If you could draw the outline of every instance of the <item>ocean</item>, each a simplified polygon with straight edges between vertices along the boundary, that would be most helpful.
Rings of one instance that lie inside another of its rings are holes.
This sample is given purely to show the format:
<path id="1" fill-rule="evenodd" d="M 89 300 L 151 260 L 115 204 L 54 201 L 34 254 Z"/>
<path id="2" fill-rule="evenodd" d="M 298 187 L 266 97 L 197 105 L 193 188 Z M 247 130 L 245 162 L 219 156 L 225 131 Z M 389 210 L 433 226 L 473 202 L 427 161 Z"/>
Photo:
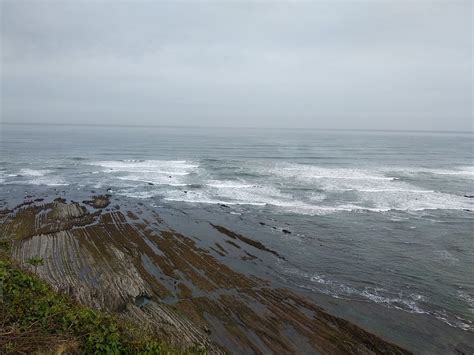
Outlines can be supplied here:
<path id="1" fill-rule="evenodd" d="M 248 273 L 263 274 L 274 283 L 293 290 L 313 299 L 324 308 L 388 339 L 419 353 L 443 353 L 457 349 L 474 349 L 474 237 L 473 228 L 474 194 L 473 133 L 355 131 L 282 129 L 139 127 L 1 124 L 0 149 L 0 208 L 11 208 L 31 198 L 54 196 L 73 196 L 79 192 L 108 193 L 129 203 L 141 203 L 157 211 L 180 210 L 194 220 L 223 221 L 242 233 L 263 241 L 287 259 Z"/>

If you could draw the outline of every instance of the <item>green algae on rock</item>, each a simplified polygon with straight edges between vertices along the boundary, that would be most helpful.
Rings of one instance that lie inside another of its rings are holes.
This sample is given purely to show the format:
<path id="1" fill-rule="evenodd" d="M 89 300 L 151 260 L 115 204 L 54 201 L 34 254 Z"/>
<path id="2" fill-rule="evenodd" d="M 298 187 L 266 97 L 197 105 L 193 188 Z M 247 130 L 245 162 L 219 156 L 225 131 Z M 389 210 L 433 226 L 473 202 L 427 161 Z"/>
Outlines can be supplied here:
<path id="1" fill-rule="evenodd" d="M 371 354 L 404 354 L 408 352 L 342 319 L 333 316 L 304 298 L 288 290 L 274 287 L 267 280 L 238 272 L 226 264 L 227 250 L 220 244 L 213 243 L 219 250 L 198 246 L 193 238 L 180 234 L 164 223 L 154 211 L 142 217 L 142 207 L 127 212 L 102 210 L 90 211 L 79 203 L 56 200 L 50 203 L 22 206 L 1 216 L 0 239 L 11 237 L 11 257 L 24 268 L 33 271 L 27 260 L 39 256 L 44 262 L 35 269 L 36 274 L 55 289 L 68 295 L 79 303 L 118 314 L 123 318 L 142 327 L 174 348 L 183 350 L 199 345 L 211 353 L 293 353 L 304 352 L 334 354 L 348 353 Z M 265 253 L 278 260 L 284 257 L 260 243 L 221 226 L 213 225 L 214 229 L 225 235 L 238 247 L 241 261 L 258 259 L 258 253 Z M 212 254 L 217 251 L 222 260 Z"/>

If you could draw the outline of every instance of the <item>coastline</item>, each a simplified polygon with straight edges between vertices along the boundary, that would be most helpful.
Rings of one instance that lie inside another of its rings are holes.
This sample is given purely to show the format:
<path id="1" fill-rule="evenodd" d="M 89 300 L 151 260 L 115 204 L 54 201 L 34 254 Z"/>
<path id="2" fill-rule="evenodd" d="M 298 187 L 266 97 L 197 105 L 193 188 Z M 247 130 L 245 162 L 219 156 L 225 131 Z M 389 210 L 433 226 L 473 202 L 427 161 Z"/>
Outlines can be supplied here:
<path id="1" fill-rule="evenodd" d="M 29 201 L 11 210 L 4 210 L 1 214 L 0 238 L 12 240 L 11 256 L 14 261 L 38 275 L 56 290 L 87 306 L 113 313 L 144 326 L 172 347 L 184 349 L 197 345 L 206 347 L 209 353 L 235 352 L 276 353 L 308 352 L 313 353 L 377 353 L 400 354 L 409 352 L 374 335 L 345 320 L 331 315 L 311 301 L 289 290 L 273 286 L 269 280 L 237 271 L 225 258 L 232 256 L 232 263 L 258 263 L 264 258 L 277 260 L 285 257 L 265 245 L 220 225 L 202 223 L 194 227 L 201 232 L 199 237 L 193 234 L 185 235 L 177 231 L 158 214 L 139 203 L 135 206 L 124 205 L 109 196 L 102 195 L 76 202 L 62 198 Z M 35 257 L 41 258 L 44 263 L 34 268 L 26 262 Z M 203 241 L 201 235 L 208 235 L 208 240 Z"/>

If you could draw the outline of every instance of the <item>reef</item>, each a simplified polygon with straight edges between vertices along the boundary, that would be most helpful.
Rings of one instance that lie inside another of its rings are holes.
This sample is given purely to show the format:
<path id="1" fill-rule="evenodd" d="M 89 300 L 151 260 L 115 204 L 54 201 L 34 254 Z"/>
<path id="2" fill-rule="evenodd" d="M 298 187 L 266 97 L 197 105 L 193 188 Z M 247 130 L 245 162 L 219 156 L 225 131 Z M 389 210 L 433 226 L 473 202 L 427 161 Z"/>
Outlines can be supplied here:
<path id="1" fill-rule="evenodd" d="M 284 261 L 284 256 L 260 242 L 234 232 L 224 226 L 208 224 L 209 235 L 208 248 L 196 236 L 183 234 L 170 227 L 156 212 L 143 213 L 143 207 L 132 208 L 125 206 L 110 207 L 109 195 L 102 195 L 80 203 L 62 199 L 29 203 L 0 213 L 0 240 L 11 243 L 11 258 L 23 268 L 33 272 L 59 292 L 64 293 L 79 303 L 112 313 L 136 323 L 177 349 L 185 349 L 197 345 L 205 347 L 210 354 L 231 353 L 262 353 L 387 354 L 407 354 L 405 350 L 380 338 L 347 321 L 329 314 L 312 302 L 290 290 L 276 287 L 268 280 L 238 271 L 224 261 L 232 255 L 237 255 L 241 263 L 254 263 L 264 256 Z M 35 266 L 29 262 L 33 258 L 43 261 Z"/>

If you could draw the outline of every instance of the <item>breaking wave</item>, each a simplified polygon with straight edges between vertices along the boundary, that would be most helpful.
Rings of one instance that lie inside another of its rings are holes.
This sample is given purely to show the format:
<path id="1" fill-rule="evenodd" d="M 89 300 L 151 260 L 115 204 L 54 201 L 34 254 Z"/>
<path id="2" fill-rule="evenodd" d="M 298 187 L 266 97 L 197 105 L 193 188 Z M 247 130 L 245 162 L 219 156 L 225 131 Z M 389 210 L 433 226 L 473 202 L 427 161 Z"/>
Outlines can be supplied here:
<path id="1" fill-rule="evenodd" d="M 460 210 L 473 208 L 473 203 L 465 197 L 420 187 L 404 181 L 392 171 L 388 176 L 384 169 L 327 168 L 303 164 L 278 163 L 272 164 L 257 162 L 232 167 L 226 166 L 210 167 L 183 160 L 122 160 L 95 162 L 89 164 L 102 167 L 102 178 L 106 180 L 114 179 L 116 184 L 122 189 L 120 193 L 130 197 L 143 198 L 160 197 L 166 200 L 194 204 L 216 204 L 264 206 L 283 212 L 310 215 L 321 215 L 339 212 L 385 212 L 393 210 L 406 211 L 416 211 L 445 209 Z M 232 177 L 220 172 L 227 170 L 232 171 Z"/>

